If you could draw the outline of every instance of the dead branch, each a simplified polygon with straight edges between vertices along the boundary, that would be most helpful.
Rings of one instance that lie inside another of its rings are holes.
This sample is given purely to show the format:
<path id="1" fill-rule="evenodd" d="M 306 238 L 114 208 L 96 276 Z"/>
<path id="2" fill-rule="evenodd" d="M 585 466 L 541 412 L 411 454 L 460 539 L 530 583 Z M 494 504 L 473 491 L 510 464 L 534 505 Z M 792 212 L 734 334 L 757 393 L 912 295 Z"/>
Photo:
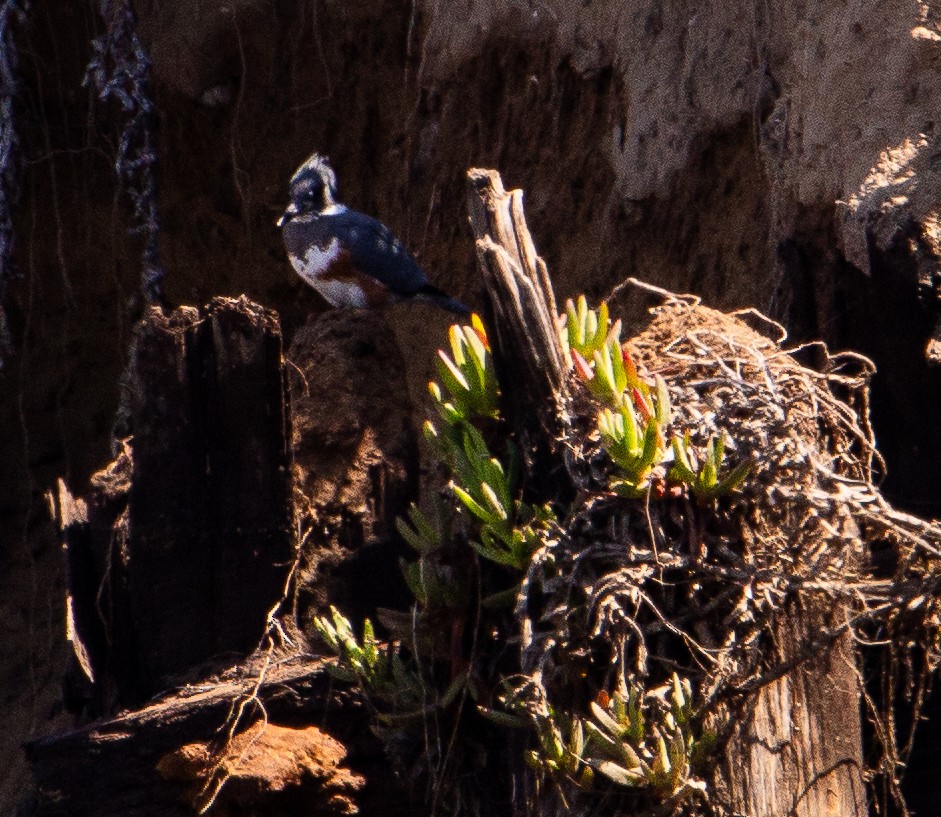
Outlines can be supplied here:
<path id="1" fill-rule="evenodd" d="M 478 260 L 484 278 L 494 338 L 494 356 L 501 382 L 515 384 L 506 396 L 516 427 L 525 427 L 534 407 L 544 428 L 555 438 L 567 422 L 567 402 L 566 367 L 557 329 L 557 307 L 545 264 L 536 251 L 523 215 L 522 190 L 505 191 L 499 174 L 493 170 L 471 169 L 468 173 L 470 222 L 475 235 Z"/>

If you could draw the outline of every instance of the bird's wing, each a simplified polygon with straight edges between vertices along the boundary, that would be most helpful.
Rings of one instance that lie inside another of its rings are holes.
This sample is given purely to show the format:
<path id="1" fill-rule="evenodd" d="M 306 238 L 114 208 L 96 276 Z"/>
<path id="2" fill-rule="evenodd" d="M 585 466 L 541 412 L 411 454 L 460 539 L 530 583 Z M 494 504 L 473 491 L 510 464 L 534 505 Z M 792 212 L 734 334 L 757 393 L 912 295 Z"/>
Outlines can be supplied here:
<path id="1" fill-rule="evenodd" d="M 397 293 L 405 295 L 416 293 L 428 283 L 427 278 L 404 246 L 384 224 L 364 214 L 348 209 L 340 213 L 322 217 L 329 222 L 331 232 L 339 238 L 341 245 L 350 249 L 352 265 L 361 272 L 375 278 Z"/>

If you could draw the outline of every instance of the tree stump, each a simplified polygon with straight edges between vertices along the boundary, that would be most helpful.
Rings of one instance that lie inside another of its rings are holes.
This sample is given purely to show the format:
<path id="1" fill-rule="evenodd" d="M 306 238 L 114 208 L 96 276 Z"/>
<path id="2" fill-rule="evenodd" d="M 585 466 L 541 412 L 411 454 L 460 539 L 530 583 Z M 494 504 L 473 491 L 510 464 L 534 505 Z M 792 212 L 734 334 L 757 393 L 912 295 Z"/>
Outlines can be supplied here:
<path id="1" fill-rule="evenodd" d="M 747 714 L 737 725 L 717 775 L 717 790 L 723 793 L 732 812 L 757 817 L 792 815 L 796 817 L 864 817 L 868 812 L 862 748 L 860 677 L 857 670 L 858 657 L 851 633 L 846 632 L 835 641 L 821 647 L 817 656 L 800 658 L 819 631 L 837 626 L 851 611 L 812 603 L 803 605 L 790 605 L 783 611 L 778 629 L 778 642 L 773 649 L 776 660 L 784 664 L 796 662 L 793 670 L 762 687 L 749 705 Z"/>
<path id="2" fill-rule="evenodd" d="M 366 711 L 356 694 L 336 694 L 323 662 L 300 653 L 302 646 L 290 640 L 288 576 L 311 614 L 339 598 L 376 604 L 363 590 L 366 575 L 386 595 L 398 568 L 390 543 L 393 521 L 411 496 L 417 475 L 417 453 L 400 356 L 390 333 L 368 316 L 329 315 L 299 332 L 292 352 L 294 432 L 292 436 L 278 316 L 250 301 L 216 298 L 203 310 L 183 307 L 167 316 L 154 307 L 138 327 L 124 384 L 123 423 L 130 433 L 116 462 L 94 477 L 87 497 L 76 500 L 62 484 L 53 504 L 62 529 L 67 567 L 67 633 L 73 649 L 67 682 L 69 707 L 96 721 L 71 731 L 36 740 L 26 748 L 36 784 L 30 812 L 40 817 L 61 815 L 179 817 L 210 807 L 218 815 L 389 813 L 391 773 L 366 725 Z M 316 511 L 302 555 L 296 553 L 294 524 Z M 348 746 L 369 779 L 344 767 Z M 172 686 L 181 688 L 139 707 L 144 698 Z M 114 715 L 115 709 L 138 704 L 139 708 Z"/>
<path id="3" fill-rule="evenodd" d="M 551 437 L 559 433 L 567 418 L 567 371 L 557 329 L 557 308 L 546 265 L 537 253 L 525 222 L 521 190 L 506 191 L 498 172 L 472 168 L 468 173 L 468 204 L 479 264 L 484 279 L 488 310 L 488 324 L 496 334 L 493 340 L 495 363 L 501 382 L 515 384 L 504 396 L 507 410 L 513 418 L 513 425 L 521 429 L 531 426 L 534 406 L 538 420 Z"/>
<path id="4" fill-rule="evenodd" d="M 94 478 L 87 503 L 60 494 L 68 567 L 73 643 L 85 684 L 94 686 L 92 714 L 105 714 L 116 704 L 133 704 L 166 687 L 201 663 L 225 653 L 244 654 L 252 650 L 263 633 L 267 613 L 282 595 L 295 548 L 288 494 L 288 437 L 279 327 L 274 314 L 248 301 L 217 298 L 202 312 L 185 306 L 166 316 L 155 307 L 138 327 L 125 380 L 124 416 L 132 435 L 117 463 Z"/>

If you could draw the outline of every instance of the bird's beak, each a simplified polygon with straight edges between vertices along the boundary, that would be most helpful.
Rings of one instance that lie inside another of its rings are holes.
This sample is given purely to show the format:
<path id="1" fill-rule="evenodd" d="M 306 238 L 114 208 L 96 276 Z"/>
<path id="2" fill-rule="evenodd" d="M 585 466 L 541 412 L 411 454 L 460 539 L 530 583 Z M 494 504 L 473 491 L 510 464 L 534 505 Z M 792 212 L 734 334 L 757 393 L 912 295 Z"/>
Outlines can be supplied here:
<path id="1" fill-rule="evenodd" d="M 292 218 L 299 213 L 297 206 L 292 202 L 275 224 L 279 227 L 282 227 Z"/>

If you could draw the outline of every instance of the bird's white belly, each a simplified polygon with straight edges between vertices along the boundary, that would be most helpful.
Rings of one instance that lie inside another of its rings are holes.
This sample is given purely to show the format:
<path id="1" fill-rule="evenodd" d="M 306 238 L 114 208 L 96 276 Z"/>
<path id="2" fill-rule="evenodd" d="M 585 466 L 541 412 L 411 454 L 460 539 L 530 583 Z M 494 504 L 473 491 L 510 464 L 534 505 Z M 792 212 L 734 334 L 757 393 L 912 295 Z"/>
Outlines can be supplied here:
<path id="1" fill-rule="evenodd" d="M 312 284 L 333 307 L 346 307 L 367 308 L 368 304 L 364 292 L 355 282 L 336 280 L 320 280 Z"/>
<path id="2" fill-rule="evenodd" d="M 341 253 L 338 240 L 334 239 L 324 248 L 310 246 L 302 257 L 291 256 L 291 262 L 299 276 L 307 283 L 313 287 L 334 307 L 367 307 L 365 294 L 356 282 L 322 278 L 322 276 Z"/>

